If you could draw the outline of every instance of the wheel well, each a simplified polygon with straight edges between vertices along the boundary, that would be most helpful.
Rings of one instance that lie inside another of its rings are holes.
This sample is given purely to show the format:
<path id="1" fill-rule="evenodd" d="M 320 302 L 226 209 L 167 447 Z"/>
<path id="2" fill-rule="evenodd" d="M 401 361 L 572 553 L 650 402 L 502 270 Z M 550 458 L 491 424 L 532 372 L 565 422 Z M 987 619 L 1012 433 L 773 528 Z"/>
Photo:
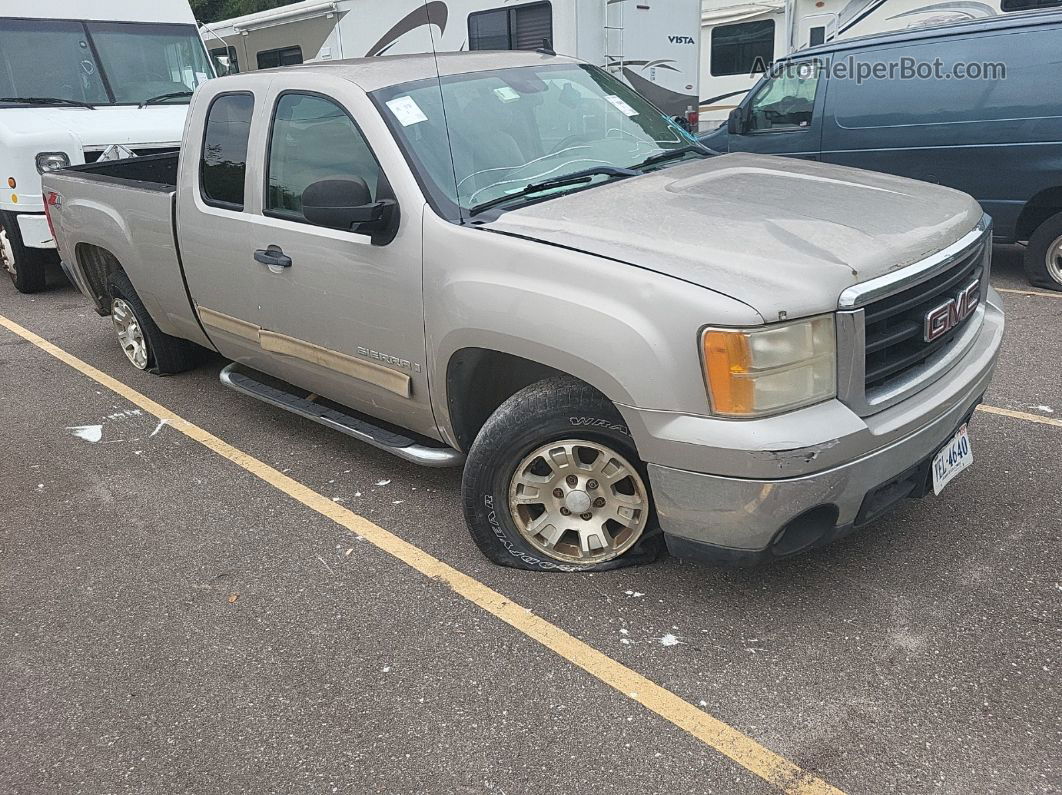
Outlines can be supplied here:
<path id="1" fill-rule="evenodd" d="M 556 369 L 518 356 L 482 348 L 467 348 L 454 353 L 447 367 L 447 399 L 450 418 L 460 450 L 468 451 L 485 422 L 503 402 L 522 389 L 544 379 L 568 374 Z"/>
<path id="2" fill-rule="evenodd" d="M 112 273 L 124 270 L 119 261 L 112 253 L 100 247 L 90 244 L 83 243 L 76 246 L 75 255 L 85 277 L 97 307 L 97 312 L 104 315 L 108 314 L 109 302 L 107 292 L 107 282 Z"/>
<path id="3" fill-rule="evenodd" d="M 1019 217 L 1016 227 L 1016 239 L 1021 240 L 1028 240 L 1042 223 L 1052 216 L 1062 211 L 1062 186 L 1047 189 L 1035 195 L 1024 207 Z"/>

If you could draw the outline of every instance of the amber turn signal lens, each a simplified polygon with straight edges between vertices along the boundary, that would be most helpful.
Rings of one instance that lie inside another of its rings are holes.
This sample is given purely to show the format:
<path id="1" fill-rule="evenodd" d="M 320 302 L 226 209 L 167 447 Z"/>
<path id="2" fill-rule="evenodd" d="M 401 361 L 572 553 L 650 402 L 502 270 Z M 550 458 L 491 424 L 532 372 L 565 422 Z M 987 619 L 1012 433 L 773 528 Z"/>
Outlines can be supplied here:
<path id="1" fill-rule="evenodd" d="M 704 361 L 713 408 L 717 412 L 730 415 L 750 414 L 753 410 L 753 383 L 750 379 L 734 378 L 750 370 L 750 355 L 747 335 L 727 331 L 716 331 L 708 330 L 703 337 Z"/>

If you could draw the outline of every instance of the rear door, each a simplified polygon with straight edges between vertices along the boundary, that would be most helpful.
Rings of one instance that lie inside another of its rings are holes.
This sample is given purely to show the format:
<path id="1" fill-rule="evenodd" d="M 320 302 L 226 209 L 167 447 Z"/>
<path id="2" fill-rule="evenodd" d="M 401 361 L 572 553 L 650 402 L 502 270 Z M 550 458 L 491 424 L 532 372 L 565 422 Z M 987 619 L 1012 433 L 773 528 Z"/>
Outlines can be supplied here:
<path id="1" fill-rule="evenodd" d="M 785 62 L 755 88 L 741 108 L 744 115 L 744 133 L 729 135 L 729 150 L 790 156 L 815 160 L 819 159 L 827 79 L 827 60 L 817 57 Z"/>
<path id="2" fill-rule="evenodd" d="M 224 356 L 258 369 L 265 369 L 268 358 L 259 346 L 258 331 L 286 299 L 285 278 L 254 259 L 254 247 L 247 242 L 257 239 L 260 222 L 256 213 L 256 189 L 247 164 L 255 160 L 263 128 L 263 96 L 244 89 L 217 93 L 196 103 L 188 126 L 189 130 L 204 130 L 201 139 L 189 141 L 182 154 L 177 207 L 177 230 L 185 276 L 200 319 L 210 339 Z M 199 110 L 206 101 L 206 111 Z"/>

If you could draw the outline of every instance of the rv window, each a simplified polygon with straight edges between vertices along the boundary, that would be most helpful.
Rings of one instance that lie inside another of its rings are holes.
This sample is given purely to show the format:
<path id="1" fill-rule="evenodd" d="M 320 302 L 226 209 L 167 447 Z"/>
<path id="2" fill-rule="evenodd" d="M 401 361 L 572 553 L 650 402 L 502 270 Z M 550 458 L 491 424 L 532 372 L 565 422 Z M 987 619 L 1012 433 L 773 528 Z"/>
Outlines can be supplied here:
<path id="1" fill-rule="evenodd" d="M 258 69 L 266 69 L 303 63 L 303 58 L 301 47 L 296 46 L 257 52 L 257 65 Z"/>
<path id="2" fill-rule="evenodd" d="M 765 72 L 774 58 L 775 24 L 773 20 L 760 21 L 718 26 L 712 30 L 711 43 L 710 69 L 712 76 L 749 75 Z"/>
<path id="3" fill-rule="evenodd" d="M 498 9 L 468 14 L 469 50 L 534 50 L 543 46 L 545 40 L 552 41 L 552 10 L 550 2 L 541 2 L 504 9 Z"/>
<path id="4" fill-rule="evenodd" d="M 214 99 L 208 111 L 201 163 L 201 195 L 207 204 L 235 210 L 243 210 L 247 147 L 254 101 L 251 94 L 223 94 Z"/>
<path id="5" fill-rule="evenodd" d="M 364 179 L 375 202 L 380 174 L 380 168 L 361 132 L 344 109 L 329 99 L 310 94 L 288 93 L 281 96 L 275 111 L 270 139 L 265 214 L 297 221 L 307 222 L 302 213 L 302 197 L 307 187 L 319 180 L 352 177 Z"/>
<path id="6" fill-rule="evenodd" d="M 1062 0 L 1002 0 L 1002 12 L 1013 12 L 1049 8 L 1062 6 Z"/>
<path id="7" fill-rule="evenodd" d="M 817 46 L 822 44 L 825 42 L 826 26 L 815 26 L 810 29 L 809 34 L 809 46 Z"/>

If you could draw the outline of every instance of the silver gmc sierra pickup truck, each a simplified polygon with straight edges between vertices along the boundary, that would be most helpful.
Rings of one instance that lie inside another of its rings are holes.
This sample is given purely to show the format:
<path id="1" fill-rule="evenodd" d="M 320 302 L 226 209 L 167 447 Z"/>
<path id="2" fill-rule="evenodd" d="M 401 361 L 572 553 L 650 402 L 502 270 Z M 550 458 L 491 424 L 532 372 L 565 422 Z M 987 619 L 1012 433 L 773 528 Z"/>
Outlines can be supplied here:
<path id="1" fill-rule="evenodd" d="M 424 465 L 464 465 L 463 496 L 468 525 L 478 546 L 496 563 L 536 570 L 602 569 L 651 560 L 665 547 L 684 557 L 744 564 L 782 557 L 825 544 L 882 515 L 899 500 L 938 491 L 973 460 L 966 426 L 992 375 L 1005 325 L 1000 299 L 989 283 L 991 228 L 974 199 L 937 185 L 805 161 L 739 154 L 717 156 L 637 94 L 599 68 L 548 52 L 399 56 L 298 66 L 209 80 L 193 98 L 181 152 L 71 168 L 44 176 L 45 201 L 67 274 L 112 324 L 132 365 L 164 375 L 191 367 L 201 346 L 233 361 L 220 373 L 224 385 Z"/>

